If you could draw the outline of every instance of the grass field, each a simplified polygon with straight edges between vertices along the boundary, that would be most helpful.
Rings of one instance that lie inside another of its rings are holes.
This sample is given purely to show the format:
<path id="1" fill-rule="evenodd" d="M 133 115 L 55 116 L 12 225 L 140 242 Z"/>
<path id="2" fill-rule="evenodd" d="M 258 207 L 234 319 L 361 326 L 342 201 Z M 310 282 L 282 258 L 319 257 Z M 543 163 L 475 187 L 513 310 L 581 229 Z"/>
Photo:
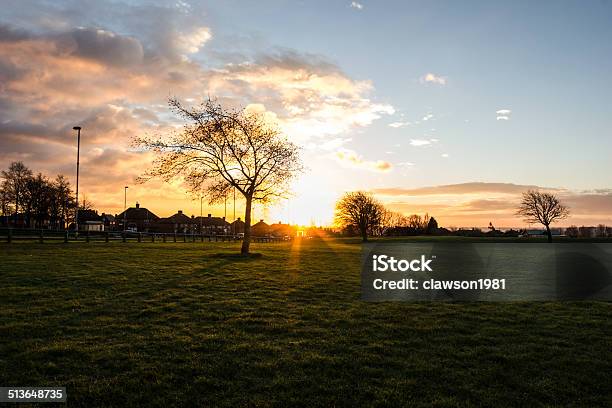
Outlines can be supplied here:
<path id="1" fill-rule="evenodd" d="M 238 243 L 116 244 L 0 244 L 0 386 L 67 386 L 68 406 L 98 407 L 253 406 L 612 406 L 612 304 L 600 302 L 549 303 L 368 303 L 360 301 L 359 244 L 316 240 L 302 242 L 252 245 L 261 257 L 247 260 L 223 255 L 237 252 Z"/>

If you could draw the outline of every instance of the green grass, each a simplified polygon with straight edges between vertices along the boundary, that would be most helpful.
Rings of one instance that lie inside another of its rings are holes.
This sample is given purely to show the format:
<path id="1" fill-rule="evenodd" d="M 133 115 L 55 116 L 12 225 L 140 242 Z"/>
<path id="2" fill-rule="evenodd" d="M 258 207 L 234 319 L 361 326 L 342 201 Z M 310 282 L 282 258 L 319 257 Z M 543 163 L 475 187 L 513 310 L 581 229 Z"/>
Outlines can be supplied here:
<path id="1" fill-rule="evenodd" d="M 607 406 L 612 405 L 610 375 L 612 368 L 612 304 L 603 302 L 545 303 L 367 303 L 359 300 L 359 244 L 314 240 L 296 244 L 254 244 L 253 249 L 264 256 L 248 260 L 219 255 L 238 250 L 238 244 L 220 243 L 0 244 L 0 386 L 67 386 L 69 406 L 97 407 L 246 406 Z"/>

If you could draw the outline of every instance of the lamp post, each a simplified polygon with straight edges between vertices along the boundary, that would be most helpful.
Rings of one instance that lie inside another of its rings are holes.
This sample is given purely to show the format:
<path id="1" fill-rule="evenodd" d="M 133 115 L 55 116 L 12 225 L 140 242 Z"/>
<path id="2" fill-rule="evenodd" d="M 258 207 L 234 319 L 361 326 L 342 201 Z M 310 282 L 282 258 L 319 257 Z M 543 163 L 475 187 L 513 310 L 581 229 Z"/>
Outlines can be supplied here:
<path id="1" fill-rule="evenodd" d="M 126 229 L 126 219 L 127 201 L 127 192 L 128 186 L 125 186 L 124 189 L 124 208 L 123 227 L 124 232 Z"/>
<path id="2" fill-rule="evenodd" d="M 79 175 L 80 153 L 80 142 L 81 126 L 74 126 L 72 129 L 77 131 L 77 156 L 76 179 L 76 199 L 75 222 L 75 233 L 78 237 L 78 223 L 79 201 Z"/>
<path id="3" fill-rule="evenodd" d="M 200 217 L 200 234 L 204 233 L 203 232 L 203 196 L 201 196 L 200 201 L 200 208 L 201 212 Z"/>

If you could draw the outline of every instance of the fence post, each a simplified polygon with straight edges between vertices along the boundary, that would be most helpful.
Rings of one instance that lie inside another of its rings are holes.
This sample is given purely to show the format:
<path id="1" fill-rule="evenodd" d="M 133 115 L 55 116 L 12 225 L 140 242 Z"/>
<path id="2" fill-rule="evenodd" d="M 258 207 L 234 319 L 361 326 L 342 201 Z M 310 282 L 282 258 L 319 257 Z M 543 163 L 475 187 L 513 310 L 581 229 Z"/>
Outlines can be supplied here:
<path id="1" fill-rule="evenodd" d="M 86 232 L 86 242 L 89 243 L 90 241 L 90 232 L 88 229 Z"/>
<path id="2" fill-rule="evenodd" d="M 166 240 L 166 236 L 165 232 L 162 236 L 162 240 L 165 244 Z"/>
<path id="3" fill-rule="evenodd" d="M 187 242 L 186 239 L 186 234 L 184 231 L 183 236 L 183 242 Z"/>
<path id="4" fill-rule="evenodd" d="M 142 242 L 142 234 L 143 233 L 139 232 L 138 233 L 137 239 L 139 243 Z"/>
<path id="5" fill-rule="evenodd" d="M 109 241 L 109 232 L 107 231 L 105 231 L 105 242 L 108 243 Z"/>
<path id="6" fill-rule="evenodd" d="M 151 237 L 151 242 L 155 242 L 155 234 L 153 233 Z"/>
<path id="7" fill-rule="evenodd" d="M 7 242 L 10 243 L 12 242 L 12 228 L 9 228 L 8 231 L 7 238 Z"/>
<path id="8" fill-rule="evenodd" d="M 203 244 L 204 240 L 204 235 L 202 234 L 200 234 L 201 241 Z"/>
<path id="9" fill-rule="evenodd" d="M 42 229 L 41 228 L 39 235 L 39 242 L 42 243 L 44 242 L 44 233 Z"/>
<path id="10" fill-rule="evenodd" d="M 124 230 L 121 234 L 122 238 L 122 242 L 125 243 L 126 241 L 126 234 Z"/>

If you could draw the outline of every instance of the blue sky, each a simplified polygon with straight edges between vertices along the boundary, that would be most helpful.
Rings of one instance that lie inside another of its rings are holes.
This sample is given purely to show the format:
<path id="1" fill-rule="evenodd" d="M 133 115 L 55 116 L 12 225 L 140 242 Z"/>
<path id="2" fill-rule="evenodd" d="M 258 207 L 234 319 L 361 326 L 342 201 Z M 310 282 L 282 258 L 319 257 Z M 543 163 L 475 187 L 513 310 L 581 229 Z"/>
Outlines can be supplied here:
<path id="1" fill-rule="evenodd" d="M 327 56 L 353 78 L 372 80 L 375 87 L 374 98 L 391 104 L 413 122 L 431 111 L 436 117 L 425 125 L 390 130 L 385 126 L 390 120 L 380 120 L 365 130 L 355 142 L 370 150 L 372 137 L 385 144 L 369 151 L 380 154 L 392 149 L 397 141 L 437 134 L 442 148 L 429 150 L 448 151 L 450 160 L 443 164 L 449 171 L 439 175 L 427 165 L 439 166 L 441 161 L 431 152 L 407 148 L 397 149 L 407 160 L 421 163 L 434 173 L 418 174 L 421 183 L 459 182 L 464 179 L 498 180 L 580 188 L 604 187 L 610 185 L 612 141 L 610 129 L 612 77 L 612 6 L 605 2 L 462 2 L 362 2 L 362 10 L 350 8 L 350 2 L 305 2 L 297 6 L 295 2 L 279 1 L 250 4 L 230 1 L 209 12 L 212 24 L 266 40 L 270 44 Z M 445 86 L 423 86 L 418 79 L 428 71 L 448 78 Z M 506 108 L 512 110 L 511 121 L 497 121 L 494 111 Z"/>
<path id="2" fill-rule="evenodd" d="M 0 13 L 1 56 L 7 63 L 0 64 L 2 132 L 0 165 L 20 158 L 42 172 L 71 174 L 72 143 L 63 135 L 77 120 L 96 136 L 84 150 L 84 162 L 107 167 L 108 181 L 102 184 L 91 171 L 89 198 L 110 211 L 121 210 L 123 184 L 132 183 L 148 159 L 129 150 L 129 136 L 173 125 L 164 102 L 172 94 L 194 103 L 211 93 L 229 103 L 254 106 L 275 118 L 290 137 L 302 145 L 309 170 L 297 184 L 295 201 L 260 210 L 261 216 L 324 223 L 331 221 L 334 200 L 344 191 L 359 189 L 374 191 L 391 207 L 403 212 L 435 212 L 446 223 L 485 225 L 489 219 L 517 226 L 512 211 L 521 188 L 537 187 L 556 191 L 575 207 L 573 223 L 612 221 L 610 99 L 612 88 L 612 5 L 606 1 L 477 2 L 409 1 L 219 1 L 9 1 Z M 171 196 L 158 209 L 162 214 L 180 206 L 186 211 L 199 212 L 199 205 L 187 201 L 180 185 L 156 185 L 129 190 L 142 201 Z M 462 192 L 426 194 L 419 187 L 462 185 Z"/>

